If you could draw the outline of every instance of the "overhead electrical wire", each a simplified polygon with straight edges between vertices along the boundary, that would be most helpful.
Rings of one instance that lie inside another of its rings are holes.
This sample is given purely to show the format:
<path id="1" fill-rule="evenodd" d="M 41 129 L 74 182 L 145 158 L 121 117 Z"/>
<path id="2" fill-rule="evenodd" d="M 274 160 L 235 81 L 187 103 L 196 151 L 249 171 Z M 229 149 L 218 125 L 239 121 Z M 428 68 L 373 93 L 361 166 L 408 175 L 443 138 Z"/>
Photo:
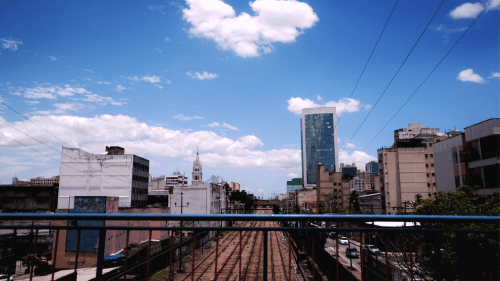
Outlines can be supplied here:
<path id="1" fill-rule="evenodd" d="M 410 51 L 407 55 L 394 75 L 384 90 L 378 98 L 376 102 L 372 107 L 362 122 L 358 127 L 355 132 L 347 142 L 339 154 L 343 152 L 347 146 L 352 140 L 357 133 L 373 111 L 381 99 L 400 71 L 415 48 L 435 17 L 445 1 L 446 0 L 443 0 L 426 26 L 413 46 Z"/>
<path id="2" fill-rule="evenodd" d="M 339 122 L 342 117 L 344 112 L 348 105 L 360 81 L 367 67 L 382 36 L 390 20 L 399 1 L 400 0 L 397 0 L 384 26 L 370 55 L 358 79 L 353 90 L 352 91 L 348 99 L 346 104 L 341 113 L 334 127 L 334 133 L 336 129 Z"/>
<path id="3" fill-rule="evenodd" d="M 395 117 L 410 100 L 417 92 L 434 72 L 455 47 L 461 40 L 483 13 L 491 3 L 491 0 L 490 1 L 476 18 L 463 33 L 454 44 L 432 70 L 420 84 L 416 89 L 400 107 L 389 120 L 382 128 L 371 140 L 363 149 L 361 152 L 364 152 L 368 147 L 379 135 Z M 358 154 L 352 161 L 356 160 L 359 156 L 359 152 Z"/>

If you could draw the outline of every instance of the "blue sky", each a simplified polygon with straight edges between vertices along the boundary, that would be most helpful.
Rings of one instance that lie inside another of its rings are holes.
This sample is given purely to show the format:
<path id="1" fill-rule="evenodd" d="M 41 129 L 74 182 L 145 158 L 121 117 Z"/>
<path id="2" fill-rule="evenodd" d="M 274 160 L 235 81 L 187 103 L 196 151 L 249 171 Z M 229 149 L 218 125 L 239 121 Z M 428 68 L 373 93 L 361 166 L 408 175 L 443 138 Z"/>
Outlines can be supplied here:
<path id="1" fill-rule="evenodd" d="M 500 1 L 493 1 L 453 50 L 397 116 L 367 148 L 363 150 L 450 49 L 488 2 L 448 1 L 442 5 L 414 50 L 371 114 L 348 145 L 349 140 L 375 103 L 440 5 L 438 1 L 399 1 L 366 70 L 350 100 L 348 100 L 396 1 L 246 1 L 190 0 L 184 1 L 99 1 L 77 2 L 59 1 L 24 3 L 16 1 L 1 1 L 0 9 L 0 100 L 27 117 L 29 121 L 0 104 L 0 183 L 9 183 L 14 175 L 24 179 L 58 174 L 60 164 L 41 153 L 60 160 L 60 146 L 74 146 L 96 153 L 102 153 L 107 145 L 118 145 L 151 161 L 150 173 L 154 176 L 169 175 L 178 170 L 191 178 L 192 164 L 198 146 L 203 164 L 204 180 L 215 174 L 229 181 L 239 182 L 242 188 L 264 197 L 286 191 L 286 181 L 300 174 L 300 109 L 312 106 L 336 106 L 339 114 L 345 107 L 345 112 L 338 123 L 340 161 L 346 163 L 354 161 L 361 167 L 376 156 L 376 149 L 393 143 L 393 130 L 418 122 L 441 130 L 460 129 L 499 115 L 500 72 L 499 51 Z M 42 145 L 17 130 L 36 138 L 54 149 Z M 33 148 L 36 152 L 16 143 L 14 139 Z"/>

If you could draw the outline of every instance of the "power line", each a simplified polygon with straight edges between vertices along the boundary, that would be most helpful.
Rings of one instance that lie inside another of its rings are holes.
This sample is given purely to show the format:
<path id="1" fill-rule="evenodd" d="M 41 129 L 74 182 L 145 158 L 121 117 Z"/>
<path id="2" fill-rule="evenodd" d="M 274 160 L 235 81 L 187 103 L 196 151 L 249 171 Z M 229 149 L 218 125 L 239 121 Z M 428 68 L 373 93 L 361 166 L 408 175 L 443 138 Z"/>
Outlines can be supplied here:
<path id="1" fill-rule="evenodd" d="M 355 86 L 350 95 L 345 106 L 342 111 L 335 125 L 334 130 L 334 132 L 337 127 L 338 123 L 342 117 L 344 112 L 348 105 L 363 75 L 367 67 L 376 48 L 388 24 L 399 1 L 400 0 L 397 0 L 385 24 L 383 29 L 380 34 L 376 43 L 364 67 L 355 85 Z"/>
<path id="2" fill-rule="evenodd" d="M 390 81 L 384 90 L 379 97 L 374 105 L 364 119 L 350 139 L 348 141 L 339 154 L 344 151 L 347 146 L 357 133 L 361 127 L 365 122 L 379 102 L 389 87 L 392 83 L 399 72 L 413 51 L 425 32 L 428 28 L 434 18 L 445 1 L 446 0 L 443 0 L 430 20 L 409 52 L 404 60 Z"/>
<path id="3" fill-rule="evenodd" d="M 13 128 L 19 132 L 31 138 L 41 144 L 57 152 L 59 152 L 58 150 L 52 147 L 33 137 L 25 133 L 18 129 L 14 126 L 6 122 L 0 120 L 0 122 L 2 122 L 7 125 Z M 66 156 L 82 164 L 84 164 L 91 168 L 90 164 L 83 162 L 66 154 L 64 154 L 61 150 L 61 154 Z M 119 175 L 112 175 L 101 172 L 105 175 L 113 177 L 121 176 Z M 116 178 L 128 184 L 129 182 L 120 178 Z M 111 171 L 114 171 L 115 173 L 119 173 L 113 170 Z M 109 167 L 107 168 L 111 170 Z"/>
<path id="4" fill-rule="evenodd" d="M 470 29 L 473 25 L 479 18 L 490 4 L 491 0 L 476 18 L 469 26 L 454 44 L 448 51 L 444 56 L 427 76 L 416 89 L 400 107 L 389 120 L 382 128 L 363 149 L 361 152 L 364 152 L 367 148 L 379 135 L 395 117 L 410 100 L 417 92 L 434 72 L 444 60 L 451 52 L 460 41 Z M 359 155 L 359 154 L 352 160 L 352 161 L 356 160 Z"/>

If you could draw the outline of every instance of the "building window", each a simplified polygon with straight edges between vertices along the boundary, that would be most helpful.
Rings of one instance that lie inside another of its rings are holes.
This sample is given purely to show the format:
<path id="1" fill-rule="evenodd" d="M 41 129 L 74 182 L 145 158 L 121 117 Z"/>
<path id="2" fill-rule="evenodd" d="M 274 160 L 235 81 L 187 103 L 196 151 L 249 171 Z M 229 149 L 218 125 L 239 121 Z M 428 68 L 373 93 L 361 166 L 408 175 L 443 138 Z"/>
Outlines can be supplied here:
<path id="1" fill-rule="evenodd" d="M 431 197 L 431 193 L 428 193 L 428 197 Z"/>
<path id="2" fill-rule="evenodd" d="M 432 173 L 433 178 L 435 175 L 435 173 Z"/>
<path id="3" fill-rule="evenodd" d="M 436 183 L 433 183 L 433 186 L 436 186 Z"/>
<path id="4" fill-rule="evenodd" d="M 430 167 L 428 166 L 430 165 L 426 164 L 426 168 Z"/>
<path id="5" fill-rule="evenodd" d="M 432 147 L 433 144 L 431 143 L 429 143 L 429 147 Z"/>
<path id="6" fill-rule="evenodd" d="M 460 151 L 459 155 L 460 161 L 460 163 L 465 163 L 466 157 L 466 152 L 464 151 Z"/>
<path id="7" fill-rule="evenodd" d="M 431 167 L 434 167 L 434 163 L 431 163 Z"/>
<path id="8" fill-rule="evenodd" d="M 334 182 L 334 186 L 337 186 L 337 184 L 338 183 Z"/>
<path id="9" fill-rule="evenodd" d="M 427 183 L 427 187 L 430 187 L 430 183 Z"/>
<path id="10" fill-rule="evenodd" d="M 462 175 L 462 184 L 464 185 L 468 185 L 468 180 L 466 176 L 464 175 Z"/>
<path id="11" fill-rule="evenodd" d="M 460 185 L 460 180 L 459 176 L 455 176 L 455 186 L 458 188 Z"/>
<path id="12" fill-rule="evenodd" d="M 428 176 L 426 177 L 429 177 L 429 173 L 425 174 Z"/>
<path id="13" fill-rule="evenodd" d="M 433 158 L 433 154 L 430 154 L 430 157 Z"/>
<path id="14" fill-rule="evenodd" d="M 454 165 L 458 164 L 458 157 L 457 152 L 453 152 L 452 154 L 453 162 Z"/>

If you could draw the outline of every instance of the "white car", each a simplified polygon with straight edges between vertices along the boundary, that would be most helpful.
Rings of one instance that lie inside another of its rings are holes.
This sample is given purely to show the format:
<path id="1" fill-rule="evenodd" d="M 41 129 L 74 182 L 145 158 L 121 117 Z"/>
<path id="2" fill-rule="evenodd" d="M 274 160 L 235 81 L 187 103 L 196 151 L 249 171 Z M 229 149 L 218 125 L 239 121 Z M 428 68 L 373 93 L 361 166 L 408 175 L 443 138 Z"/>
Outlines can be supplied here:
<path id="1" fill-rule="evenodd" d="M 339 240 L 339 244 L 344 245 L 348 245 L 349 243 L 348 239 L 345 237 L 340 237 Z"/>
<path id="2" fill-rule="evenodd" d="M 1 275 L 0 276 L 0 281 L 7 281 L 7 279 L 8 275 L 3 274 Z M 13 281 L 13 277 L 10 277 L 8 281 Z"/>
<path id="3" fill-rule="evenodd" d="M 363 247 L 364 251 L 368 251 L 372 254 L 379 255 L 377 254 L 381 254 L 380 250 L 375 246 L 373 245 L 366 245 Z"/>

